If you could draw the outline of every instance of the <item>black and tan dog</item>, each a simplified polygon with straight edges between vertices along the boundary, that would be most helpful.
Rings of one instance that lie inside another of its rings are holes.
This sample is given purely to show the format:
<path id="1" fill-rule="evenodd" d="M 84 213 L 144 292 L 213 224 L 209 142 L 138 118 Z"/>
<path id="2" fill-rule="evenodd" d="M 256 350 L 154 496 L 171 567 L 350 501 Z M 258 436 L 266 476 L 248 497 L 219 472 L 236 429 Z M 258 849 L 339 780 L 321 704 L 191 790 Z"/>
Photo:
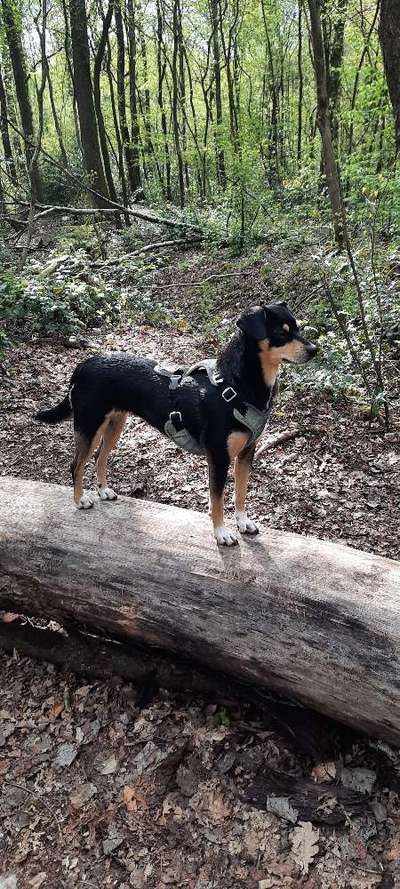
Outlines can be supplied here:
<path id="1" fill-rule="evenodd" d="M 47 423 L 57 423 L 73 416 L 76 446 L 72 470 L 75 503 L 80 510 L 93 506 L 93 497 L 83 491 L 83 479 L 86 462 L 101 443 L 96 465 L 100 500 L 113 500 L 117 496 L 107 484 L 107 462 L 110 452 L 117 444 L 129 413 L 139 416 L 184 448 L 207 456 L 209 468 L 210 508 L 215 538 L 219 544 L 230 546 L 237 543 L 237 536 L 224 526 L 223 499 L 229 464 L 235 460 L 235 510 L 237 527 L 241 533 L 257 534 L 258 528 L 245 512 L 245 500 L 256 442 L 267 421 L 276 389 L 277 376 L 281 362 L 304 363 L 315 355 L 317 347 L 302 337 L 295 319 L 284 302 L 252 309 L 242 314 L 237 323 L 239 330 L 215 362 L 206 361 L 187 370 L 160 368 L 155 361 L 124 353 L 113 353 L 91 357 L 79 364 L 73 373 L 67 395 L 57 407 L 38 412 L 35 419 Z"/>

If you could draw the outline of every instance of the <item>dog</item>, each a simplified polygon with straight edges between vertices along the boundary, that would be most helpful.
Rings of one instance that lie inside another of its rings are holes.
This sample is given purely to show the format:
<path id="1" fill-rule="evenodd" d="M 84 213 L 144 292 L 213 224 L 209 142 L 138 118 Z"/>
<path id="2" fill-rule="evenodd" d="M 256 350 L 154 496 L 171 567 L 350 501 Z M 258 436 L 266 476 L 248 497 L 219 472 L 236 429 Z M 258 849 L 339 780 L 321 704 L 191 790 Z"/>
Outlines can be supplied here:
<path id="1" fill-rule="evenodd" d="M 244 312 L 237 321 L 238 331 L 215 361 L 209 359 L 190 368 L 162 368 L 153 360 L 118 352 L 91 356 L 78 365 L 73 373 L 67 395 L 56 407 L 36 413 L 35 420 L 53 425 L 73 416 L 76 450 L 71 468 L 76 506 L 80 509 L 92 508 L 94 501 L 92 495 L 83 491 L 83 479 L 86 463 L 100 445 L 96 463 L 98 494 L 101 500 L 114 500 L 118 496 L 107 484 L 107 462 L 111 450 L 116 447 L 129 413 L 139 416 L 183 448 L 206 456 L 209 469 L 210 511 L 216 542 L 228 547 L 238 543 L 237 535 L 224 526 L 224 491 L 230 463 L 234 462 L 235 486 L 235 519 L 240 534 L 256 535 L 258 527 L 247 515 L 245 504 L 250 473 L 257 441 L 268 419 L 277 389 L 277 378 L 282 361 L 297 364 L 308 362 L 317 352 L 318 347 L 302 336 L 295 318 L 284 302 L 255 307 Z"/>

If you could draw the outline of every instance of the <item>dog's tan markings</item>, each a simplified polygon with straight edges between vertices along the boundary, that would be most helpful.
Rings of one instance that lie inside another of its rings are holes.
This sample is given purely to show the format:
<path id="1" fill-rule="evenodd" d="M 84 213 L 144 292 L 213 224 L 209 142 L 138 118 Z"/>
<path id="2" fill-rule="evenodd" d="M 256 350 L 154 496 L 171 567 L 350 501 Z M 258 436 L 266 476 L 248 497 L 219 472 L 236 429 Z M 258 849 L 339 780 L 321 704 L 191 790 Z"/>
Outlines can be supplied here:
<path id="1" fill-rule="evenodd" d="M 107 422 L 104 429 L 102 443 L 96 464 L 96 470 L 98 485 L 101 487 L 107 487 L 107 463 L 110 452 L 116 447 L 123 430 L 128 414 L 125 412 L 112 411 L 106 418 Z"/>
<path id="2" fill-rule="evenodd" d="M 223 525 L 224 516 L 224 512 L 223 495 L 218 495 L 210 489 L 210 513 L 214 529 Z"/>
<path id="3" fill-rule="evenodd" d="M 234 468 L 235 478 L 235 508 L 237 512 L 245 510 L 245 504 L 251 468 L 251 463 L 246 460 L 236 459 Z"/>
<path id="4" fill-rule="evenodd" d="M 235 431 L 230 434 L 227 441 L 227 448 L 230 459 L 232 462 L 234 460 L 247 444 L 250 436 L 250 433 Z"/>
<path id="5" fill-rule="evenodd" d="M 272 388 L 275 384 L 277 375 L 282 358 L 277 353 L 281 351 L 270 347 L 269 339 L 264 339 L 259 342 L 260 352 L 260 359 L 264 381 L 267 386 Z"/>
<path id="6" fill-rule="evenodd" d="M 269 340 L 266 339 L 259 342 L 260 354 L 260 359 L 264 380 L 267 386 L 274 387 L 280 366 L 284 358 L 292 363 L 301 363 L 307 355 L 304 345 L 298 340 L 294 340 L 281 347 L 276 347 L 270 346 Z"/>

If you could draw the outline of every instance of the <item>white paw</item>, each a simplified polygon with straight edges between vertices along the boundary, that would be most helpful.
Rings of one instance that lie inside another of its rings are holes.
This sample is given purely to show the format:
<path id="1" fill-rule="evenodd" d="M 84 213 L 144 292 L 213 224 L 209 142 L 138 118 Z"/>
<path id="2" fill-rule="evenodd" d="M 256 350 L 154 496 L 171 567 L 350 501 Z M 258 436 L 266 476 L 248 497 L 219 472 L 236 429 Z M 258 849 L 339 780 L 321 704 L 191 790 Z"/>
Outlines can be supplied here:
<path id="1" fill-rule="evenodd" d="M 94 504 L 94 498 L 91 494 L 87 493 L 84 493 L 81 497 L 77 504 L 77 508 L 80 509 L 86 510 L 92 508 Z"/>
<path id="2" fill-rule="evenodd" d="M 214 535 L 219 545 L 229 546 L 233 546 L 238 544 L 238 540 L 236 535 L 232 532 L 231 532 L 223 526 L 214 528 Z"/>
<path id="3" fill-rule="evenodd" d="M 114 490 L 106 486 L 99 485 L 97 489 L 99 497 L 103 501 L 112 501 L 117 499 L 117 495 Z"/>
<path id="4" fill-rule="evenodd" d="M 237 527 L 241 534 L 245 534 L 256 535 L 259 531 L 257 525 L 251 520 L 247 517 L 247 512 L 243 511 L 237 511 L 235 514 Z"/>

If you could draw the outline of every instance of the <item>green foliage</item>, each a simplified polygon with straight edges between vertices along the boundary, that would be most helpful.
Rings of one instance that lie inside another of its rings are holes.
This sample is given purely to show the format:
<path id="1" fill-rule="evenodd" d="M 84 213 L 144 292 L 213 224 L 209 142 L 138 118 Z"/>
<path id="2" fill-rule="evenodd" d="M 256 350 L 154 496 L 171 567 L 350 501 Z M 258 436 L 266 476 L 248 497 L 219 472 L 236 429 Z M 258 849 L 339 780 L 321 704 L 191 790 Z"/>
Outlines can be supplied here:
<path id="1" fill-rule="evenodd" d="M 120 319 L 121 307 L 120 300 L 115 292 L 104 284 L 96 285 L 77 280 L 63 280 L 53 281 L 41 280 L 38 276 L 29 280 L 14 276 L 4 271 L 0 276 L 0 316 L 3 320 L 3 337 L 57 334 L 72 335 L 87 329 L 105 324 L 114 324 Z"/>

